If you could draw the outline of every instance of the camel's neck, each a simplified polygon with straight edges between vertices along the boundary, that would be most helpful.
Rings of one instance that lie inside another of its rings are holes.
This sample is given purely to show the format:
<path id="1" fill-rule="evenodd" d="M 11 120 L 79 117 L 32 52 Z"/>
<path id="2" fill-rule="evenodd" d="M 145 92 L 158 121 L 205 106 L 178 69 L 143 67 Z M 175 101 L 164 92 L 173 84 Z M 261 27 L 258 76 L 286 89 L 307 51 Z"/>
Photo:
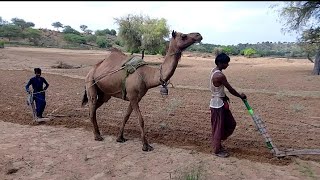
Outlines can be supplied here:
<path id="1" fill-rule="evenodd" d="M 170 46 L 167 53 L 165 57 L 165 59 L 163 63 L 161 68 L 161 72 L 160 77 L 161 75 L 163 76 L 159 78 L 161 78 L 166 82 L 172 77 L 177 67 L 179 59 L 181 58 L 181 51 L 178 49 L 171 46 Z"/>
<path id="2" fill-rule="evenodd" d="M 159 68 L 155 69 L 153 69 L 153 73 L 149 72 L 150 74 L 154 74 L 147 82 L 149 88 L 155 87 L 161 85 L 161 81 L 160 79 L 164 80 L 166 82 L 172 77 L 177 67 L 179 59 L 181 58 L 181 51 L 178 50 L 178 48 L 175 48 L 171 46 L 171 43 L 170 46 L 165 57 L 165 59 L 164 61 Z M 146 76 L 150 77 L 149 75 Z"/>

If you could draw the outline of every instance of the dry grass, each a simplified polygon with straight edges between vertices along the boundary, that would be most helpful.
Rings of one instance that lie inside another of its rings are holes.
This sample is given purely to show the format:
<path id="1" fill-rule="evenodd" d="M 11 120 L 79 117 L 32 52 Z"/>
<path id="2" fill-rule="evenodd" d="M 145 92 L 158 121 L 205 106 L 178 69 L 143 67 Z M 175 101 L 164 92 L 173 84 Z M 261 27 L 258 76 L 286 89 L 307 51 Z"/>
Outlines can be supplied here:
<path id="1" fill-rule="evenodd" d="M 58 60 L 57 65 L 52 65 L 51 68 L 64 69 L 77 69 L 82 67 L 80 66 L 76 66 L 70 65 L 61 61 L 59 61 Z"/>

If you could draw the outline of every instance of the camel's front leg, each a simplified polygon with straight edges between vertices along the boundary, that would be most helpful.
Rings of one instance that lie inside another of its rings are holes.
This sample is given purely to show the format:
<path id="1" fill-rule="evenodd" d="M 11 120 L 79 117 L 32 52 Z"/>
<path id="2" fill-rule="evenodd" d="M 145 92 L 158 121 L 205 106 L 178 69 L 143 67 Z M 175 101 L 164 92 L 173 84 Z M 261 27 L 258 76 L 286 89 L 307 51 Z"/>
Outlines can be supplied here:
<path id="1" fill-rule="evenodd" d="M 122 143 L 126 141 L 126 140 L 128 140 L 123 137 L 125 124 L 126 124 L 133 110 L 131 106 L 131 105 L 130 103 L 127 109 L 127 111 L 124 117 L 121 128 L 120 127 L 120 132 L 118 138 L 117 137 L 117 142 L 121 142 Z"/>
<path id="2" fill-rule="evenodd" d="M 144 125 L 144 121 L 143 119 L 139 108 L 138 101 L 134 101 L 130 102 L 130 103 L 132 107 L 134 111 L 135 110 L 136 113 L 139 119 L 140 128 L 141 132 L 141 138 L 143 145 L 142 150 L 145 151 L 152 151 L 153 149 L 153 147 L 149 145 L 147 141 L 145 136 Z"/>

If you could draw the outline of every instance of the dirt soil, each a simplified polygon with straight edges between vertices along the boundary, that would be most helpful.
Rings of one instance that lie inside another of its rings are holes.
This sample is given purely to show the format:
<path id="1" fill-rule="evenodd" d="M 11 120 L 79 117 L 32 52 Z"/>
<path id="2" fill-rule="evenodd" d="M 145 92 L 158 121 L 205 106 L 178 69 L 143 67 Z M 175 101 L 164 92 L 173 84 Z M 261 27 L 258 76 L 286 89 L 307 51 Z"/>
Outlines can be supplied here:
<path id="1" fill-rule="evenodd" d="M 141 152 L 142 145 L 139 139 L 140 133 L 137 117 L 133 112 L 125 128 L 125 137 L 130 140 L 122 144 L 114 141 L 129 102 L 113 98 L 97 110 L 97 119 L 104 141 L 100 142 L 94 141 L 92 126 L 88 116 L 88 107 L 80 107 L 84 89 L 84 77 L 92 66 L 107 55 L 108 51 L 47 49 L 43 48 L 24 48 L 10 47 L 0 50 L 0 75 L 1 79 L 0 104 L 0 140 L 0 179 L 180 179 L 189 173 L 199 172 L 204 179 L 320 179 L 320 155 L 303 155 L 295 157 L 275 158 L 267 148 L 263 138 L 259 133 L 241 100 L 227 93 L 231 100 L 230 108 L 237 122 L 235 133 L 224 143 L 231 154 L 231 158 L 223 159 L 213 156 L 210 141 L 211 133 L 209 104 L 210 94 L 208 89 L 209 73 L 213 66 L 213 57 L 203 57 L 185 53 L 180 61 L 177 69 L 171 80 L 173 87 L 169 87 L 169 97 L 162 97 L 159 92 L 159 88 L 150 89 L 140 103 L 141 112 L 145 120 L 145 126 L 148 140 L 155 149 L 151 152 Z M 313 64 L 306 59 L 300 60 L 273 58 L 257 58 L 231 57 L 231 64 L 225 72 L 231 85 L 240 92 L 246 93 L 250 105 L 265 123 L 273 142 L 280 150 L 291 149 L 320 149 L 320 82 L 320 77 L 311 75 Z M 30 108 L 26 103 L 25 83 L 33 76 L 33 67 L 42 67 L 43 75 L 51 85 L 46 93 L 47 103 L 45 115 L 52 115 L 56 117 L 50 122 L 39 124 L 33 122 Z M 162 56 L 145 56 L 145 60 L 151 64 L 157 64 L 163 61 Z M 72 69 L 51 68 L 59 63 L 63 62 L 78 68 Z"/>

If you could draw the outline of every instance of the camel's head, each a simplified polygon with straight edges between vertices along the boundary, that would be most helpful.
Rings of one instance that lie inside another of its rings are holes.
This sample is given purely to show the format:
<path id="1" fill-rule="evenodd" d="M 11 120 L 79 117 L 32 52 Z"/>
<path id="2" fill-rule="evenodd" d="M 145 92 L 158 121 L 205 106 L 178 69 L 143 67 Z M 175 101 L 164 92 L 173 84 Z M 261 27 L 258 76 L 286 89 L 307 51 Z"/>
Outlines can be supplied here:
<path id="1" fill-rule="evenodd" d="M 184 33 L 177 32 L 173 30 L 172 33 L 172 40 L 171 40 L 173 44 L 177 46 L 177 48 L 181 51 L 183 51 L 190 46 L 195 43 L 199 43 L 203 39 L 200 33 L 195 33 L 197 32 L 186 34 L 182 34 Z"/>

